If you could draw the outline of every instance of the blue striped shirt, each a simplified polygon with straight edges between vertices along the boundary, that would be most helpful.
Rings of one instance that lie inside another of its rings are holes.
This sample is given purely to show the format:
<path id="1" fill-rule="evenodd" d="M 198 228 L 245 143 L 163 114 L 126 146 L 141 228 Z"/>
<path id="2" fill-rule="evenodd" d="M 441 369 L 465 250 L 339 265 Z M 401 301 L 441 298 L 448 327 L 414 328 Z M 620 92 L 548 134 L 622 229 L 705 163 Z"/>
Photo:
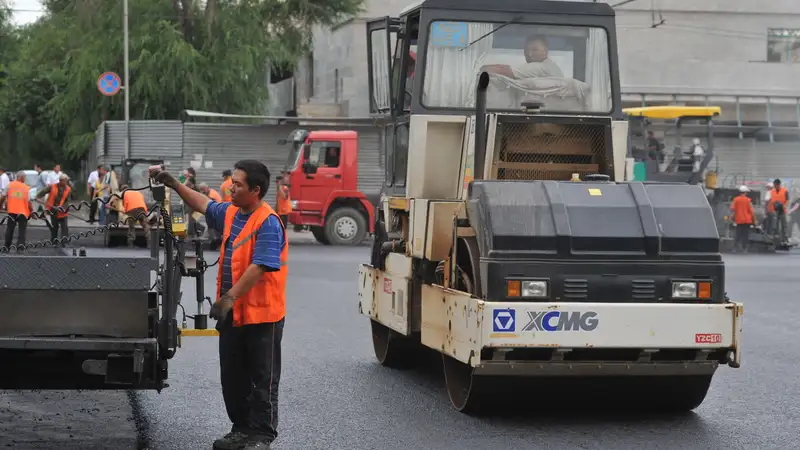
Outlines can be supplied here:
<path id="1" fill-rule="evenodd" d="M 275 216 L 270 216 L 263 223 L 255 237 L 256 243 L 252 263 L 260 265 L 267 271 L 278 271 L 281 266 L 280 255 L 286 243 L 283 228 L 279 218 Z M 230 236 L 225 244 L 225 257 L 222 263 L 222 278 L 221 295 L 233 287 L 231 267 L 232 246 L 250 216 L 239 211 L 234 217 Z M 219 203 L 212 201 L 208 204 L 205 216 L 208 226 L 223 234 L 227 209 L 233 205 L 229 202 Z"/>

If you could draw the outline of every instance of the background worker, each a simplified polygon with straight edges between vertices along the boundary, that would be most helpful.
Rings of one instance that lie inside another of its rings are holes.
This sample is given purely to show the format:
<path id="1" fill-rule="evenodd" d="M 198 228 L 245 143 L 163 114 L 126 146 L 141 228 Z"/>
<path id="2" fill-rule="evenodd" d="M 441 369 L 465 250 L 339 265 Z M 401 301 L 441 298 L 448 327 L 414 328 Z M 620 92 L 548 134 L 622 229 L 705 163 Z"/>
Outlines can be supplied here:
<path id="1" fill-rule="evenodd" d="M 233 424 L 231 432 L 214 442 L 214 448 L 220 450 L 233 449 L 252 450 L 267 449 L 277 436 L 278 410 L 278 393 L 281 363 L 281 343 L 286 311 L 285 300 L 288 248 L 285 229 L 275 211 L 263 200 L 270 183 L 270 175 L 266 165 L 254 160 L 244 160 L 236 163 L 232 178 L 232 203 L 215 202 L 179 183 L 173 176 L 156 166 L 151 167 L 151 178 L 175 190 L 188 206 L 197 211 L 205 213 L 208 225 L 224 235 L 220 258 L 221 263 L 217 282 L 219 299 L 211 308 L 210 315 L 218 321 L 222 392 L 228 415 Z"/>
<path id="2" fill-rule="evenodd" d="M 221 195 L 217 191 L 212 189 L 205 183 L 201 183 L 199 186 L 199 191 L 208 197 L 213 201 L 219 203 L 223 202 Z M 213 227 L 209 226 L 208 230 L 212 248 L 216 250 L 221 244 L 221 234 L 216 231 Z"/>
<path id="3" fill-rule="evenodd" d="M 774 187 L 770 192 L 769 200 L 767 205 L 768 211 L 772 216 L 773 225 L 772 229 L 776 243 L 785 243 L 787 239 L 786 235 L 787 221 L 786 214 L 788 210 L 789 200 L 789 195 L 787 189 L 783 187 L 780 179 L 775 179 L 773 182 Z"/>
<path id="4" fill-rule="evenodd" d="M 100 171 L 103 165 L 98 165 L 96 169 L 90 173 L 87 179 L 86 190 L 87 195 L 91 202 L 89 214 L 89 222 L 90 224 L 94 223 L 98 207 L 96 202 L 93 201 L 100 177 Z"/>
<path id="5" fill-rule="evenodd" d="M 49 225 L 51 232 L 51 240 L 54 241 L 58 238 L 60 228 L 62 238 L 66 238 L 69 234 L 67 206 L 66 203 L 71 194 L 71 188 L 69 185 L 69 176 L 63 172 L 58 177 L 58 182 L 50 185 L 48 189 L 43 190 L 37 193 L 36 198 L 37 200 L 49 194 L 44 208 L 50 213 L 50 218 Z"/>
<path id="6" fill-rule="evenodd" d="M 223 182 L 220 187 L 220 191 L 224 202 L 231 202 L 232 200 L 231 194 L 232 182 L 232 170 L 226 170 L 222 172 Z"/>
<path id="7" fill-rule="evenodd" d="M 734 252 L 738 251 L 747 252 L 749 245 L 749 234 L 750 228 L 754 223 L 754 213 L 752 201 L 748 195 L 750 189 L 746 186 L 742 185 L 739 189 L 740 194 L 732 200 L 730 208 L 733 213 L 733 220 L 736 226 L 734 246 Z"/>
<path id="8" fill-rule="evenodd" d="M 285 176 L 285 172 L 281 172 L 282 176 L 276 180 L 277 187 L 276 192 L 276 203 L 277 213 L 283 223 L 284 227 L 288 226 L 288 215 L 292 211 L 289 187 L 285 184 L 283 182 Z"/>
<path id="9" fill-rule="evenodd" d="M 128 184 L 121 187 L 122 193 L 123 211 L 127 216 L 126 222 L 128 227 L 128 243 L 131 247 L 135 244 L 136 234 L 136 224 L 141 225 L 144 231 L 146 245 L 149 245 L 150 230 L 149 221 L 147 216 L 149 212 L 146 203 L 144 196 L 141 192 L 129 190 Z"/>
<path id="10" fill-rule="evenodd" d="M 25 171 L 19 171 L 14 181 L 10 182 L 5 193 L 0 193 L 0 209 L 5 203 L 5 208 L 10 218 L 6 226 L 5 239 L 5 247 L 9 248 L 12 244 L 15 228 L 18 229 L 17 243 L 18 251 L 26 244 L 26 233 L 27 223 L 34 208 L 30 199 L 30 188 L 25 182 Z"/>

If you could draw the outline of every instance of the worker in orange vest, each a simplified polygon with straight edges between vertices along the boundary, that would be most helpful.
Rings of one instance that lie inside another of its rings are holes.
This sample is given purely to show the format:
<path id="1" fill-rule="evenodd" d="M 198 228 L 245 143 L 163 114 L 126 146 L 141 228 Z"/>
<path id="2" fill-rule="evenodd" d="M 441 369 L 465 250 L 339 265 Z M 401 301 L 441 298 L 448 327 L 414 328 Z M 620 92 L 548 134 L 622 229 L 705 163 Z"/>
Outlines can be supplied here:
<path id="1" fill-rule="evenodd" d="M 66 202 L 70 198 L 71 192 L 68 175 L 62 172 L 58 176 L 58 183 L 52 184 L 49 189 L 44 189 L 38 192 L 36 196 L 37 200 L 48 195 L 45 205 L 45 209 L 49 212 L 50 220 L 48 223 L 51 233 L 51 241 L 57 241 L 59 229 L 61 230 L 61 238 L 65 239 L 69 234 L 68 219 L 69 215 L 66 209 L 68 206 Z M 66 242 L 61 242 L 62 246 Z"/>
<path id="2" fill-rule="evenodd" d="M 224 202 L 231 202 L 231 197 L 232 179 L 231 181 L 232 174 L 231 170 L 225 170 L 222 175 L 224 180 L 220 188 L 221 194 L 222 192 L 222 197 Z"/>
<path id="3" fill-rule="evenodd" d="M 773 219 L 773 232 L 776 243 L 786 243 L 786 233 L 787 223 L 786 214 L 788 210 L 789 196 L 787 189 L 783 187 L 780 179 L 775 179 L 772 183 L 774 187 L 770 192 L 767 207 L 767 213 L 771 215 Z"/>
<path id="4" fill-rule="evenodd" d="M 215 190 L 210 188 L 207 184 L 201 183 L 199 186 L 199 191 L 208 197 L 213 201 L 219 203 L 223 202 L 221 195 Z M 211 242 L 211 247 L 216 250 L 221 244 L 221 234 L 217 232 L 214 228 L 209 226 L 208 229 L 209 235 Z"/>
<path id="5" fill-rule="evenodd" d="M 276 194 L 276 205 L 277 213 L 285 226 L 288 226 L 288 216 L 292 210 L 290 192 L 289 186 L 283 183 L 285 172 L 282 172 L 280 177 L 276 180 L 277 187 Z"/>
<path id="6" fill-rule="evenodd" d="M 146 245 L 149 246 L 150 230 L 150 226 L 148 216 L 149 212 L 144 195 L 139 191 L 128 190 L 129 185 L 124 185 L 120 188 L 122 189 L 123 213 L 127 215 L 128 236 L 127 239 L 130 246 L 134 246 L 136 235 L 135 228 L 137 223 L 143 227 Z"/>
<path id="7" fill-rule="evenodd" d="M 15 228 L 18 228 L 17 245 L 17 250 L 20 252 L 26 243 L 26 233 L 27 223 L 30 218 L 31 213 L 34 209 L 30 200 L 30 187 L 25 184 L 25 171 L 19 171 L 14 181 L 10 182 L 5 193 L 0 193 L 0 209 L 4 206 L 10 218 L 6 226 L 5 241 L 5 247 L 10 248 L 12 244 Z"/>
<path id="8" fill-rule="evenodd" d="M 157 166 L 150 167 L 150 175 L 155 181 L 175 190 L 188 206 L 194 210 L 205 213 L 207 224 L 222 234 L 223 238 L 217 282 L 217 302 L 211 307 L 210 316 L 216 319 L 219 332 L 220 371 L 223 397 L 232 427 L 228 434 L 214 442 L 214 449 L 233 448 L 247 450 L 267 449 L 277 435 L 278 411 L 277 407 L 281 362 L 281 342 L 286 311 L 286 293 L 288 241 L 285 229 L 279 217 L 264 199 L 270 184 L 270 173 L 265 165 L 255 160 L 243 160 L 236 163 L 232 178 L 232 203 L 219 203 L 180 184 L 174 177 Z"/>
<path id="9" fill-rule="evenodd" d="M 750 190 L 747 186 L 742 185 L 739 189 L 740 194 L 734 198 L 729 209 L 733 212 L 733 221 L 736 226 L 734 245 L 734 251 L 738 251 L 747 252 L 749 245 L 749 232 L 751 227 L 754 223 L 754 211 L 751 198 L 747 195 Z"/>

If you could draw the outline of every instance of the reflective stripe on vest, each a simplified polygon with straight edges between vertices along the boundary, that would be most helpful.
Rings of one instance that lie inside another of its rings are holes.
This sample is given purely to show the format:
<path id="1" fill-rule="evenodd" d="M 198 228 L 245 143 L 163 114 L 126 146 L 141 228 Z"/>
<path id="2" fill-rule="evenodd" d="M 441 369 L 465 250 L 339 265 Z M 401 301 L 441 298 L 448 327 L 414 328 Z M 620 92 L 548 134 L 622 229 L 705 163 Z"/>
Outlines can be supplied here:
<path id="1" fill-rule="evenodd" d="M 29 219 L 31 214 L 30 207 L 29 197 L 30 193 L 30 187 L 23 183 L 18 181 L 14 181 L 9 184 L 6 201 L 7 203 L 7 211 L 11 214 L 22 214 Z"/>
<path id="2" fill-rule="evenodd" d="M 46 204 L 47 209 L 53 209 L 57 207 L 63 207 L 70 193 L 71 189 L 68 185 L 63 188 L 63 192 L 58 205 L 55 205 L 56 196 L 58 195 L 59 185 L 54 183 L 51 187 L 49 195 Z M 65 211 L 59 211 L 57 215 L 57 219 L 62 219 L 68 217 L 68 213 Z"/>
<path id="3" fill-rule="evenodd" d="M 284 318 L 286 313 L 285 293 L 288 268 L 288 238 L 283 228 L 285 243 L 280 255 L 281 267 L 278 271 L 266 272 L 251 290 L 236 299 L 233 309 L 233 326 L 239 326 L 262 323 L 274 323 Z M 251 214 L 237 238 L 232 244 L 231 266 L 232 282 L 234 286 L 251 264 L 255 250 L 257 233 L 262 224 L 269 216 L 278 216 L 273 209 L 266 203 L 262 202 L 261 206 Z M 227 209 L 223 234 L 223 243 L 220 254 L 220 261 L 225 262 L 225 248 L 230 235 L 232 225 L 239 208 L 231 205 Z M 221 296 L 223 268 L 219 268 L 217 280 L 217 298 Z"/>

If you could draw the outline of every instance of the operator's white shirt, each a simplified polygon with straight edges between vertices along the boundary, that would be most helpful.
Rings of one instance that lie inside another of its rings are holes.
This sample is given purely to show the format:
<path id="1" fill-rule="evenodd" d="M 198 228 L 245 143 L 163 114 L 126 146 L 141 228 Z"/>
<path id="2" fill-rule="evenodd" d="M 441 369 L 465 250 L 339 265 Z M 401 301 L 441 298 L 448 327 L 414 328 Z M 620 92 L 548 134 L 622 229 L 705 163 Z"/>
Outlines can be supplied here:
<path id="1" fill-rule="evenodd" d="M 9 177 L 7 173 L 3 173 L 0 177 L 0 192 L 4 192 L 8 187 L 10 183 L 10 181 Z"/>

